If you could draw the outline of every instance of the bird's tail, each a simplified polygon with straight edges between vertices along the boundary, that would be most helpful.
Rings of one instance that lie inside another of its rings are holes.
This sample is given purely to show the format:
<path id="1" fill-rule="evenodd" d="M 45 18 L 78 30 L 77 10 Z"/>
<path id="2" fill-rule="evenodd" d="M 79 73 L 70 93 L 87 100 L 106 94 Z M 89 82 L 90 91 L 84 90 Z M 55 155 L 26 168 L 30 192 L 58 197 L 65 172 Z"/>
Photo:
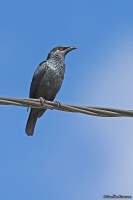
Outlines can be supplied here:
<path id="1" fill-rule="evenodd" d="M 31 107 L 31 109 L 28 120 L 26 126 L 25 131 L 28 136 L 32 136 L 34 132 L 35 125 L 38 117 L 38 112 L 36 110 L 38 109 L 32 109 Z"/>

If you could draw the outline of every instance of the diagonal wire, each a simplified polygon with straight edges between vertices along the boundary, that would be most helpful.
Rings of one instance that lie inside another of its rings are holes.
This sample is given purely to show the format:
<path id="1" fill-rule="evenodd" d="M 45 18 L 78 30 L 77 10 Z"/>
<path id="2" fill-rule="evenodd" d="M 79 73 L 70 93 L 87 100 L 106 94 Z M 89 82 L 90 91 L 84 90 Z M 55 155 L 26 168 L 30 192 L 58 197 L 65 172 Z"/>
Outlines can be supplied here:
<path id="1" fill-rule="evenodd" d="M 133 117 L 133 110 L 123 110 L 119 109 L 102 107 L 86 106 L 78 106 L 74 105 L 66 104 L 59 103 L 59 104 L 52 101 L 47 101 L 46 99 L 46 104 L 44 105 L 43 106 L 39 99 L 25 98 L 14 98 L 0 97 L 0 105 L 12 105 L 26 107 L 46 109 L 52 109 L 64 111 L 68 112 L 72 112 L 81 113 L 94 116 L 105 117 L 122 117 L 120 116 L 129 117 Z"/>

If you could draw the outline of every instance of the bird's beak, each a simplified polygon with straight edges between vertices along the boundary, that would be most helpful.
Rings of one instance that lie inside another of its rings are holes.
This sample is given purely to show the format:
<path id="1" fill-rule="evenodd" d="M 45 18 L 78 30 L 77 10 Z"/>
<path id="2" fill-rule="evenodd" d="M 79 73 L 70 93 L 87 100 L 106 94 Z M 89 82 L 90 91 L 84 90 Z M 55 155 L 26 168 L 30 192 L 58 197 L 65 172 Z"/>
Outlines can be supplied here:
<path id="1" fill-rule="evenodd" d="M 71 51 L 75 49 L 77 49 L 77 47 L 71 46 L 72 47 L 68 47 L 66 50 L 66 54 Z"/>
<path id="2" fill-rule="evenodd" d="M 72 49 L 71 50 L 77 49 L 78 48 L 73 46 L 68 48 Z"/>
<path id="3" fill-rule="evenodd" d="M 77 47 L 71 46 L 72 47 L 68 47 L 69 52 L 70 51 L 76 49 L 77 49 Z"/>

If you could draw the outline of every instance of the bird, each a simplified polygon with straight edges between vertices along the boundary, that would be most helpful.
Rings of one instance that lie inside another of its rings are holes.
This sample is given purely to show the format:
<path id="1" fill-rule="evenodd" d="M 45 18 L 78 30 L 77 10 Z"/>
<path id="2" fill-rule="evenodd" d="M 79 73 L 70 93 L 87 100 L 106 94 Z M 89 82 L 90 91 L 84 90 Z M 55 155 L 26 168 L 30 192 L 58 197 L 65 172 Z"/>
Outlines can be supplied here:
<path id="1" fill-rule="evenodd" d="M 46 60 L 40 63 L 33 75 L 32 81 L 30 87 L 29 98 L 39 99 L 42 103 L 46 100 L 51 101 L 53 101 L 60 89 L 63 81 L 64 80 L 65 68 L 66 68 L 65 63 L 65 57 L 67 53 L 75 49 L 77 49 L 77 47 L 73 46 L 61 46 L 61 45 L 52 49 L 49 53 Z M 29 116 L 27 122 L 26 126 L 25 131 L 28 136 L 32 136 L 34 133 L 34 131 L 37 119 L 41 117 L 47 109 L 43 109 L 31 108 Z"/>

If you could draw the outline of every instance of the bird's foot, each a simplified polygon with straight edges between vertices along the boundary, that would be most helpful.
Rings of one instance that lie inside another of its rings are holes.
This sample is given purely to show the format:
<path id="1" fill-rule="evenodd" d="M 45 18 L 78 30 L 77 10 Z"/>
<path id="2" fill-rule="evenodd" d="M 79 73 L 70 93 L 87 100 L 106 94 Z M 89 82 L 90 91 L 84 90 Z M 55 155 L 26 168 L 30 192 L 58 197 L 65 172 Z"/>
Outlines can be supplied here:
<path id="1" fill-rule="evenodd" d="M 47 103 L 45 99 L 43 97 L 39 97 L 39 99 L 42 105 L 45 106 L 46 102 Z"/>
<path id="2" fill-rule="evenodd" d="M 57 101 L 53 101 L 55 105 L 59 106 L 57 107 L 61 106 L 61 103 Z"/>

